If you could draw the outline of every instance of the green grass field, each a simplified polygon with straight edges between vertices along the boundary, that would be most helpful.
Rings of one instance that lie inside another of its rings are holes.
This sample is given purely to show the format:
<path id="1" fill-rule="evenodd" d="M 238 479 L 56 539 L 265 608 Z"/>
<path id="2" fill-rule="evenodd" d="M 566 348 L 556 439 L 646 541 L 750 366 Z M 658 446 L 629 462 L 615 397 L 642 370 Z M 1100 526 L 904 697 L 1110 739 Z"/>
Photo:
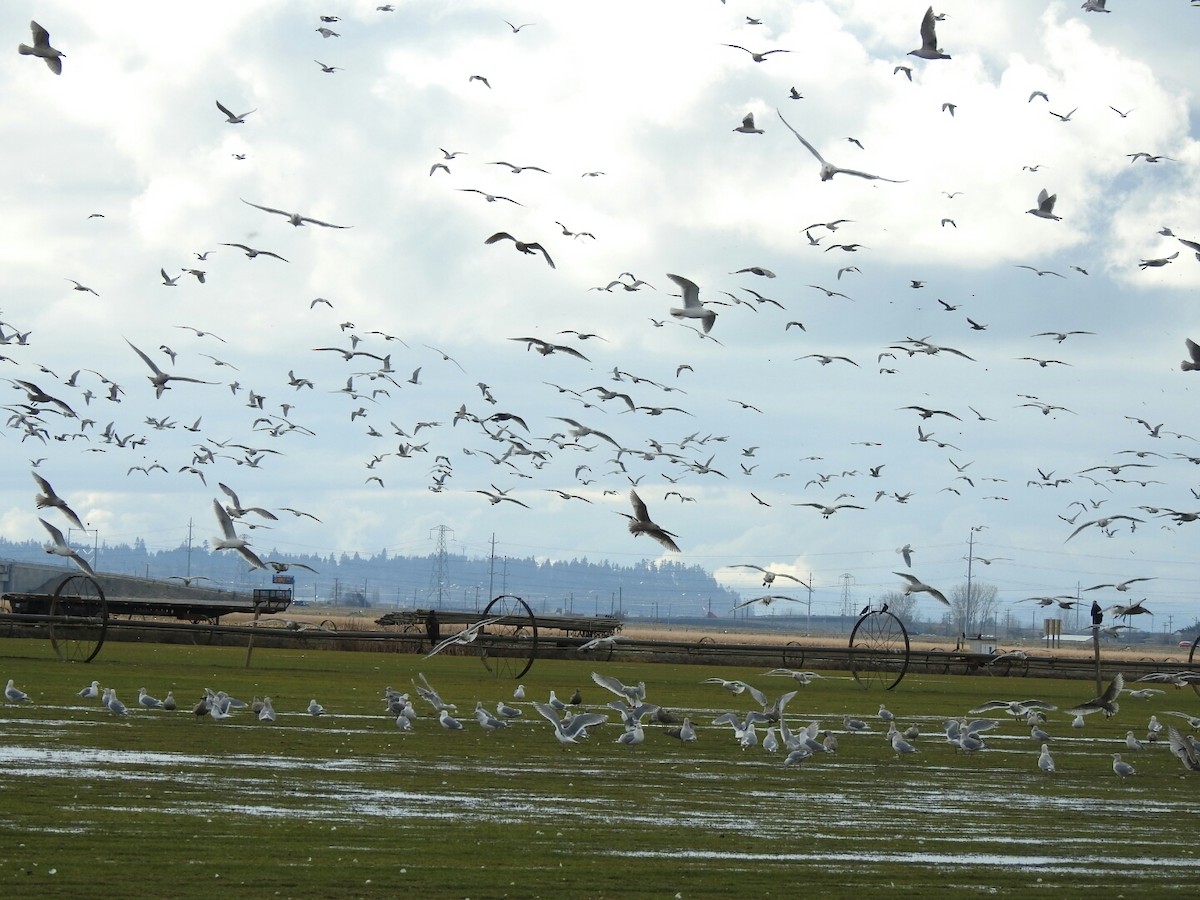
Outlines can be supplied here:
<path id="1" fill-rule="evenodd" d="M 754 701 L 700 681 L 712 675 L 748 681 L 773 696 L 795 687 L 790 679 L 764 677 L 762 669 L 538 660 L 524 680 L 528 698 L 567 697 L 578 686 L 587 708 L 608 712 L 613 720 L 566 750 L 532 708 L 510 729 L 487 734 L 470 715 L 476 702 L 512 701 L 513 683 L 497 681 L 476 658 L 258 649 L 248 669 L 243 649 L 110 643 L 91 665 L 60 664 L 42 640 L 0 640 L 0 681 L 12 678 L 35 702 L 0 707 L 0 896 L 207 897 L 228 886 L 245 896 L 582 897 L 850 896 L 870 892 L 897 895 L 1014 894 L 1045 887 L 1059 896 L 1143 896 L 1152 891 L 1194 896 L 1200 885 L 1196 856 L 1200 774 L 1186 772 L 1163 744 L 1135 754 L 1124 749 L 1126 730 L 1143 738 L 1150 715 L 1188 727 L 1166 710 L 1200 713 L 1196 694 L 1172 689 L 1148 702 L 1124 698 L 1114 719 L 1091 716 L 1081 732 L 1059 711 L 1047 723 L 1058 773 L 1040 773 L 1028 727 L 1005 716 L 984 750 L 966 755 L 945 742 L 941 723 L 989 699 L 1041 698 L 1066 707 L 1092 696 L 1090 682 L 911 675 L 893 692 L 867 692 L 840 672 L 801 688 L 786 710 L 793 729 L 815 719 L 839 735 L 840 749 L 791 768 L 759 747 L 741 750 L 730 727 L 708 724 L 722 710 L 749 711 Z M 648 688 L 648 700 L 692 717 L 701 726 L 698 742 L 684 746 L 653 726 L 640 746 L 618 745 L 619 717 L 603 705 L 616 698 L 590 682 L 593 669 Z M 421 719 L 404 735 L 384 711 L 384 687 L 407 690 L 419 670 L 457 710 L 466 730 L 450 733 L 412 691 Z M 245 709 L 222 723 L 189 712 L 206 687 L 244 699 L 269 694 L 280 716 L 274 725 L 261 724 Z M 902 726 L 919 723 L 918 753 L 896 759 L 875 712 L 884 701 Z M 132 712 L 122 719 L 75 693 L 93 679 L 114 688 Z M 160 698 L 173 689 L 181 709 L 173 713 L 135 709 L 141 686 Z M 1124 782 L 1112 772 L 1112 752 L 1122 752 L 1138 773 Z M 845 713 L 867 720 L 870 733 L 842 734 Z M 305 711 L 314 697 L 329 713 L 316 719 Z"/>

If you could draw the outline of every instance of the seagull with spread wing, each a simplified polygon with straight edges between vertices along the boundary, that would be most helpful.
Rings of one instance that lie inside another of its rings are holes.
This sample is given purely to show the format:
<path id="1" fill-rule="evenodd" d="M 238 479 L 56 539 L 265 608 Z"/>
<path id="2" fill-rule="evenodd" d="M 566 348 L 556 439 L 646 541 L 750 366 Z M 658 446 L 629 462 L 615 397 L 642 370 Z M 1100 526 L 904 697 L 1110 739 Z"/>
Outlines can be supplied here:
<path id="1" fill-rule="evenodd" d="M 299 227 L 309 223 L 329 228 L 342 229 L 352 228 L 354 226 L 343 226 L 333 224 L 297 213 L 267 207 L 242 199 L 242 202 L 255 208 L 273 214 L 284 216 L 292 226 Z"/>
<path id="2" fill-rule="evenodd" d="M 821 154 L 783 118 L 782 114 L 777 110 L 780 119 L 785 125 L 821 164 L 820 177 L 822 181 L 828 181 L 838 174 L 851 175 L 871 180 L 880 180 L 895 183 L 902 183 L 907 180 L 897 180 L 871 174 L 862 171 L 842 168 L 827 162 Z"/>
<path id="3" fill-rule="evenodd" d="M 946 606 L 951 606 L 949 600 L 937 589 L 923 582 L 914 575 L 906 573 L 894 572 L 894 574 L 906 580 L 906 584 L 902 587 L 902 591 L 905 596 L 915 593 L 927 593 Z"/>
<path id="4" fill-rule="evenodd" d="M 809 586 L 799 578 L 786 573 L 772 571 L 757 565 L 751 564 L 733 564 L 730 568 L 751 568 L 763 573 L 763 587 L 770 587 L 777 577 L 782 577 L 794 581 L 807 589 Z M 783 599 L 792 599 L 790 598 L 780 598 Z"/>
<path id="5" fill-rule="evenodd" d="M 201 384 L 216 384 L 214 383 L 190 377 L 164 373 L 146 354 L 126 339 L 129 345 L 150 368 L 154 374 L 147 377 L 155 388 L 156 398 L 161 398 L 164 391 L 170 389 L 170 381 L 180 381 Z"/>
<path id="6" fill-rule="evenodd" d="M 88 575 L 95 574 L 89 563 L 73 549 L 69 545 L 59 529 L 39 517 L 38 520 L 50 535 L 51 542 L 44 545 L 45 553 L 61 556 L 69 559 Z"/>
<path id="7" fill-rule="evenodd" d="M 77 515 L 62 498 L 57 495 L 53 488 L 47 480 L 35 472 L 30 472 L 41 491 L 35 497 L 36 504 L 39 509 L 53 507 L 60 509 L 73 526 L 82 531 L 86 531 L 85 526 Z"/>
<path id="8" fill-rule="evenodd" d="M 647 507 L 635 491 L 631 489 L 629 497 L 634 511 L 633 515 L 620 513 L 629 519 L 628 529 L 633 535 L 646 534 L 658 542 L 667 549 L 676 552 L 682 552 L 673 539 L 678 536 L 665 530 L 650 519 Z"/>

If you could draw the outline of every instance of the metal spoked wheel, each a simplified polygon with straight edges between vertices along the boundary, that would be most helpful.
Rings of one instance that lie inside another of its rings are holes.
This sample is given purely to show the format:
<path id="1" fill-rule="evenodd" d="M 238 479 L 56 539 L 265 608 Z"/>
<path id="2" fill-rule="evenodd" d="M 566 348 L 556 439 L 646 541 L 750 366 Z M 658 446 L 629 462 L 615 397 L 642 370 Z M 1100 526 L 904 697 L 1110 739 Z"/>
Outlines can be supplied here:
<path id="1" fill-rule="evenodd" d="M 1198 647 L 1200 647 L 1200 634 L 1193 640 L 1188 657 L 1188 667 L 1189 671 L 1195 671 L 1194 667 L 1200 663 L 1200 655 L 1198 655 Z M 1200 683 L 1193 683 L 1192 687 L 1195 693 L 1200 697 Z"/>
<path id="2" fill-rule="evenodd" d="M 482 619 L 498 619 L 486 628 L 475 640 L 480 649 L 481 660 L 488 670 L 498 677 L 519 679 L 529 671 L 536 656 L 538 638 L 537 623 L 532 611 L 524 600 L 514 595 L 501 595 L 494 598 L 483 611 Z"/>
<path id="3" fill-rule="evenodd" d="M 60 660 L 89 663 L 99 652 L 103 644 L 108 624 L 108 609 L 105 595 L 97 582 L 88 575 L 68 575 L 59 584 L 51 598 L 49 610 L 49 633 L 52 646 Z"/>
<path id="4" fill-rule="evenodd" d="M 783 665 L 788 668 L 799 668 L 803 666 L 804 662 L 804 646 L 797 641 L 791 640 L 785 646 L 783 652 Z"/>
<path id="5" fill-rule="evenodd" d="M 874 610 L 863 615 L 855 625 L 850 638 L 850 666 L 855 680 L 865 688 L 880 687 L 886 690 L 893 689 L 903 678 L 908 668 L 910 647 L 908 634 L 902 622 L 892 613 L 881 610 Z"/>

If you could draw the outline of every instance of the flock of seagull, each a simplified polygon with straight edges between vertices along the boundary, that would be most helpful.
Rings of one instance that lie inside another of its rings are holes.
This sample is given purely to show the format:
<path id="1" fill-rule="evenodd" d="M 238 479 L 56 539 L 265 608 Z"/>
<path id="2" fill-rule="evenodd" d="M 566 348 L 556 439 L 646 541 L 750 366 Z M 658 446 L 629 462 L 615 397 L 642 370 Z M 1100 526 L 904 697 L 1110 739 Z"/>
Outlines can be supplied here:
<path id="1" fill-rule="evenodd" d="M 647 536 L 668 552 L 687 553 L 688 542 L 683 515 L 662 510 L 667 501 L 692 502 L 710 485 L 740 478 L 757 507 L 811 507 L 825 519 L 858 515 L 883 503 L 905 503 L 916 493 L 924 503 L 936 494 L 998 502 L 1010 500 L 1009 493 L 984 495 L 985 487 L 1010 480 L 994 472 L 967 470 L 972 463 L 951 460 L 945 483 L 912 486 L 880 450 L 871 465 L 819 473 L 804 486 L 838 495 L 813 499 L 783 485 L 791 471 L 755 474 L 758 447 L 742 446 L 739 471 L 724 461 L 738 441 L 734 416 L 721 417 L 721 429 L 696 428 L 690 434 L 651 432 L 649 425 L 697 418 L 685 396 L 735 403 L 739 417 L 764 413 L 752 400 L 722 397 L 720 385 L 689 383 L 703 364 L 672 363 L 674 378 L 635 373 L 615 362 L 605 384 L 588 386 L 614 357 L 607 348 L 618 339 L 616 322 L 611 336 L 567 328 L 554 334 L 499 337 L 523 345 L 536 378 L 549 388 L 547 403 L 526 398 L 521 408 L 502 399 L 501 391 L 481 379 L 477 395 L 433 419 L 403 420 L 410 401 L 436 364 L 440 373 L 465 375 L 471 364 L 427 343 L 416 351 L 398 334 L 348 321 L 329 326 L 338 341 L 308 351 L 342 363 L 335 381 L 305 374 L 314 357 L 299 358 L 271 388 L 250 386 L 238 372 L 247 360 L 218 353 L 225 340 L 206 328 L 179 324 L 190 344 L 177 352 L 165 335 L 156 352 L 125 337 L 132 364 L 150 384 L 153 401 L 137 396 L 127 369 L 117 378 L 84 367 L 62 376 L 27 355 L 42 336 L 0 319 L 0 339 L 25 377 L 8 379 L 21 399 L 6 406 L 13 444 L 53 449 L 52 462 L 35 462 L 33 467 L 62 482 L 54 472 L 70 450 L 127 454 L 127 476 L 196 480 L 207 490 L 211 477 L 233 501 L 210 500 L 219 533 L 209 542 L 212 550 L 234 552 L 252 568 L 312 567 L 288 560 L 266 560 L 253 546 L 247 530 L 277 528 L 282 512 L 320 524 L 318 514 L 266 502 L 244 509 L 227 483 L 235 471 L 244 492 L 253 470 L 268 470 L 285 454 L 305 455 L 319 431 L 305 421 L 310 399 L 318 391 L 340 395 L 346 406 L 332 432 L 339 449 L 367 447 L 354 490 L 402 485 L 427 489 L 430 497 L 453 490 L 486 498 L 494 509 L 521 507 L 551 514 L 569 504 L 578 507 L 614 497 L 633 537 Z M 1145 426 L 1147 440 L 1130 450 L 1097 448 L 1096 464 L 1065 473 L 1039 471 L 1024 487 L 1031 494 L 1070 484 L 1088 484 L 1087 495 L 1062 509 L 1065 543 L 1086 530 L 1113 537 L 1160 520 L 1169 529 L 1200 519 L 1200 491 L 1128 507 L 1076 524 L 1081 511 L 1097 509 L 1119 490 L 1127 497 L 1131 484 L 1160 484 L 1169 466 L 1180 472 L 1200 463 L 1200 452 L 1189 448 L 1197 438 L 1127 415 Z M 797 316 L 795 301 L 784 303 L 785 290 L 752 289 L 739 282 L 770 286 L 778 273 L 764 265 L 730 267 L 733 291 L 670 272 L 664 276 L 678 294 L 627 271 L 593 288 L 600 295 L 639 295 L 654 331 L 672 324 L 694 334 L 701 352 L 713 352 L 736 319 Z M 432 186 L 445 178 L 458 198 L 481 196 L 491 217 L 478 242 L 485 246 L 506 245 L 545 264 L 540 273 L 561 272 L 558 249 L 546 238 L 535 240 L 498 219 L 509 211 L 538 209 L 516 188 L 503 194 L 464 184 L 459 180 L 471 159 L 487 159 L 474 170 L 508 171 L 516 184 L 557 177 L 546 167 L 510 155 L 488 160 L 489 148 L 442 149 L 427 173 Z M 995 419 L 966 404 L 942 410 L 925 399 L 897 406 L 921 416 L 913 441 L 945 451 L 969 453 L 982 449 L 984 427 Z M 948 361 L 979 368 L 983 344 L 959 348 L 939 339 L 907 335 L 877 349 L 880 378 L 913 366 Z M 833 163 L 792 124 L 802 117 L 777 110 L 778 119 L 803 147 L 796 160 L 815 159 L 820 182 L 857 179 L 882 192 L 907 181 Z M 918 90 L 922 71 L 913 66 L 954 66 L 953 56 L 941 48 L 937 28 L 953 28 L 953 21 L 929 7 L 915 24 L 921 44 L 907 54 L 917 61 L 894 69 Z M 245 417 L 238 437 L 217 437 L 196 419 L 192 425 L 150 411 L 156 402 L 178 400 L 196 413 L 233 403 Z M 230 194 L 228 204 L 262 220 L 283 221 L 297 231 L 346 233 L 355 227 Z M 865 261 L 868 248 L 858 241 L 833 242 L 857 224 L 843 217 L 798 229 L 821 257 L 835 249 Z M 225 265 L 224 250 L 202 250 L 176 275 L 159 268 L 163 288 L 181 289 L 185 274 L 189 290 L 215 290 L 212 268 Z M 63 74 L 63 53 L 52 45 L 50 31 L 33 21 L 31 43 L 19 45 L 19 54 L 41 59 L 55 76 L 85 78 L 89 60 L 78 60 L 77 69 Z M 91 510 L 72 509 L 35 470 L 37 509 L 57 508 L 71 529 L 86 530 Z M 218 99 L 216 125 L 249 135 L 260 124 L 262 112 Z M 753 73 L 768 72 L 800 48 L 757 48 L 730 41 L 723 46 L 746 54 Z M 256 265 L 292 265 L 289 259 L 249 238 L 214 243 L 242 253 Z M 39 519 L 50 538 L 45 549 L 90 573 L 90 564 L 53 523 Z M 1063 222 L 1057 194 L 1042 187 L 1028 213 L 1051 229 Z M 836 268 L 840 290 L 809 284 L 832 302 L 854 303 L 848 283 L 863 272 L 857 265 Z M 907 572 L 896 572 L 903 594 L 924 594 L 948 606 L 946 592 Z M 315 42 L 350 43 L 350 28 L 336 16 L 323 16 Z M 1026 393 L 1013 408 L 1034 408 L 1047 418 L 1075 414 L 1068 407 Z M 812 351 L 797 358 L 862 370 L 866 364 L 844 353 Z M 1048 338 L 1060 346 L 1096 334 L 1088 328 L 1036 331 L 1029 340 Z M 595 246 L 597 235 L 559 223 L 565 248 Z M 1075 362 L 1037 354 L 1015 357 L 1042 370 L 1070 368 Z M 500 78 L 464 72 L 462 81 L 483 92 L 501 92 Z M 729 567 L 758 569 L 767 588 L 777 576 L 808 588 L 797 576 L 747 563 Z M 926 430 L 933 419 L 955 429 L 954 440 L 973 441 L 963 449 Z M 1187 338 L 1183 371 L 1200 370 L 1200 347 Z M 512 40 L 526 40 L 538 23 L 502 23 Z M 751 113 L 744 117 L 734 141 L 764 134 Z M 306 312 L 335 317 L 338 301 L 316 297 Z M 1131 152 L 1131 164 L 1173 163 L 1164 153 Z M 1179 253 L 1141 259 L 1140 268 L 1155 269 L 1176 263 Z M 344 78 L 353 68 L 319 62 L 318 77 Z M 1200 242 L 1178 236 L 1165 226 L 1162 233 L 1200 258 Z M 1152 448 L 1153 441 L 1172 434 L 1183 451 Z M 781 330 L 807 336 L 809 329 L 799 319 L 789 319 Z M 70 277 L 76 291 L 102 301 L 100 291 Z M 979 311 L 966 326 L 973 334 L 989 329 Z M 607 173 L 589 169 L 575 178 L 601 184 Z M 784 100 L 801 109 L 803 96 L 793 85 Z M 1049 101 L 1046 91 L 1034 90 L 1025 105 Z M 1053 115 L 1068 129 L 1079 110 Z M 495 475 L 486 488 L 475 478 L 490 466 Z M 943 111 L 958 119 L 963 112 L 956 103 L 944 102 Z M 786 595 L 773 594 L 747 601 L 765 606 Z M 1067 276 L 1030 265 L 1020 265 L 1040 276 Z M 928 291 L 930 282 L 920 277 L 905 288 Z M 964 305 L 937 298 L 944 312 L 952 312 Z M 80 497 L 89 486 L 72 483 L 68 497 Z M 1102 3 L 1088 2 L 1084 12 L 1109 12 Z M 128 417 L 136 402 L 137 415 L 148 412 L 135 427 Z M 536 425 L 539 418 L 563 424 L 555 430 Z M 940 225 L 958 230 L 960 222 L 946 216 Z M 397 369 L 402 357 L 413 373 L 407 377 Z M 195 368 L 204 357 L 212 363 L 204 373 Z M 1190 426 L 1191 418 L 1181 409 L 1179 425 Z M 661 497 L 650 482 L 667 482 Z M 1122 462 L 1124 453 L 1136 453 L 1138 462 Z M 849 144 L 862 151 L 862 141 L 847 137 Z M 1134 112 L 1115 109 L 1122 122 Z M 381 15 L 396 12 L 389 6 L 380 6 Z M 904 563 L 911 568 L 911 544 Z M 187 432 L 186 445 L 175 439 Z M 762 23 L 747 16 L 748 26 Z"/>
<path id="2" fill-rule="evenodd" d="M 532 711 L 549 723 L 554 737 L 564 749 L 590 739 L 617 714 L 621 728 L 614 742 L 630 747 L 646 743 L 648 733 L 689 744 L 728 725 L 741 752 L 757 749 L 781 756 L 786 767 L 838 752 L 839 741 L 853 735 L 882 734 L 896 759 L 922 752 L 920 739 L 924 737 L 920 721 L 904 726 L 882 702 L 874 716 L 842 715 L 841 727 L 825 728 L 820 719 L 789 723 L 785 710 L 802 688 L 823 678 L 816 672 L 779 668 L 764 673 L 769 677 L 785 677 L 796 686 L 774 697 L 744 680 L 710 677 L 703 681 L 750 701 L 750 709 L 719 712 L 707 725 L 699 723 L 700 710 L 687 715 L 648 701 L 646 683 L 626 684 L 614 676 L 592 671 L 592 682 L 616 699 L 588 708 L 578 687 L 563 701 L 552 689 L 546 702 L 528 699 L 523 684 L 514 689 L 512 702 L 501 698 L 493 711 L 476 699 L 472 715 L 481 731 L 491 733 L 510 728 Z M 1048 715 L 1059 708 L 1040 699 L 991 700 L 943 722 L 935 743 L 949 744 L 955 752 L 974 753 L 987 749 L 992 735 L 1002 733 L 1002 720 L 985 716 L 999 711 L 1027 732 L 1038 753 L 1030 758 L 1038 770 L 1051 774 L 1058 768 L 1049 748 L 1057 739 L 1049 730 Z M 412 733 L 422 716 L 413 700 L 427 704 L 443 730 L 462 731 L 468 728 L 455 703 L 446 701 L 421 671 L 407 693 L 387 687 L 382 695 L 386 713 L 401 732 Z M 1112 753 L 1112 772 L 1123 779 L 1136 774 L 1136 768 L 1121 756 L 1139 753 L 1162 740 L 1186 771 L 1200 771 L 1200 740 L 1171 723 L 1162 724 L 1155 713 L 1148 720 L 1144 741 L 1128 729 L 1120 751 Z M 221 722 L 245 715 L 263 723 L 275 723 L 279 715 L 270 696 L 246 702 L 224 692 L 207 689 L 190 710 L 197 717 Z M 1083 731 L 1088 714 L 1118 715 L 1122 694 L 1148 700 L 1164 692 L 1158 688 L 1128 689 L 1119 673 L 1099 696 L 1065 710 L 1075 733 Z M 78 698 L 98 701 L 112 716 L 127 717 L 132 710 L 118 698 L 116 690 L 93 681 L 78 692 Z M 139 689 L 136 710 L 173 711 L 179 708 L 172 692 L 158 700 L 143 687 Z M 32 698 L 9 678 L 3 695 L 7 705 L 33 704 Z M 335 716 L 313 697 L 304 710 L 284 715 Z M 1200 717 L 1174 710 L 1163 713 L 1183 720 L 1193 732 L 1200 728 Z M 1153 675 L 1140 680 L 1162 680 Z"/>

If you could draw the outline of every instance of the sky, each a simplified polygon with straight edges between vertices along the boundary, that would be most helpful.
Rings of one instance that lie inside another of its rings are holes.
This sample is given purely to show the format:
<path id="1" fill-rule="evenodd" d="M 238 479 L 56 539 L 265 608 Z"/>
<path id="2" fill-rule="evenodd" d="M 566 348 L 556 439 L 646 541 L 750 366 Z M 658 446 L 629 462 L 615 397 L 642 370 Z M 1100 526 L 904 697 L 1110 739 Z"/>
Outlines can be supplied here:
<path id="1" fill-rule="evenodd" d="M 1024 598 L 1078 593 L 1107 605 L 1145 598 L 1157 631 L 1196 620 L 1198 525 L 1169 514 L 1200 512 L 1199 374 L 1180 370 L 1187 336 L 1200 340 L 1200 260 L 1180 239 L 1200 241 L 1200 159 L 1194 65 L 1200 10 L 1180 0 L 1087 13 L 1072 3 L 941 4 L 936 41 L 950 59 L 918 59 L 923 4 L 845 0 L 814 2 L 399 3 L 244 0 L 201 4 L 10 2 L 0 16 L 13 48 L 1 61 L 0 155 L 4 161 L 0 373 L 10 384 L 0 445 L 0 535 L 46 541 L 38 514 L 68 534 L 66 517 L 34 504 L 36 470 L 88 525 L 70 540 L 169 548 L 218 533 L 219 483 L 278 520 L 248 512 L 236 525 L 261 554 L 432 553 L 439 525 L 457 553 L 554 559 L 671 559 L 703 566 L 748 599 L 768 592 L 809 600 L 806 590 L 764 589 L 755 565 L 812 582 L 812 612 L 835 613 L 899 589 L 903 571 L 948 592 L 968 575 L 998 587 L 1001 606 L 1036 621 L 1043 613 Z M 669 311 L 681 304 L 668 272 L 693 281 L 716 320 L 708 336 Z M 633 488 L 682 552 L 627 531 Z M 64 55 L 61 76 L 14 46 L 29 41 L 32 18 Z M 787 124 L 834 165 L 889 179 L 820 175 L 820 165 Z M 136 346 L 166 373 L 185 377 L 157 396 Z M 1057 198 L 1051 219 L 1031 215 L 1042 189 Z M 32 402 L 20 379 L 64 403 Z M 316 219 L 301 226 L 252 204 Z M 736 131 L 750 112 L 760 133 Z M 275 253 L 251 258 L 230 243 Z"/>

